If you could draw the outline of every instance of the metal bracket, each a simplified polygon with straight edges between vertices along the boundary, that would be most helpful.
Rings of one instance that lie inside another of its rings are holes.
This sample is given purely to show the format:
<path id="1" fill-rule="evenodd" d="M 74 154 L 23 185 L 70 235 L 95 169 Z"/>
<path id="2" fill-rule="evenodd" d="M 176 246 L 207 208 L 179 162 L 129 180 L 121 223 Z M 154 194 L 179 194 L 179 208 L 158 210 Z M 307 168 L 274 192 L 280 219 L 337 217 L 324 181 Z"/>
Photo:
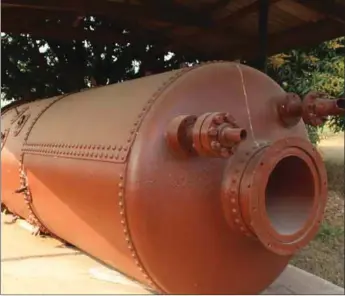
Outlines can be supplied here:
<path id="1" fill-rule="evenodd" d="M 30 116 L 30 114 L 29 113 L 25 114 L 25 113 L 21 115 L 17 120 L 14 127 L 13 134 L 14 137 L 18 136 L 20 132 L 29 118 Z"/>
<path id="2" fill-rule="evenodd" d="M 18 111 L 15 106 L 14 108 L 16 112 L 16 116 L 11 120 L 11 124 L 12 124 L 16 121 L 17 121 L 19 117 L 25 113 L 29 108 L 30 107 L 24 107 L 19 113 Z"/>
<path id="3" fill-rule="evenodd" d="M 1 132 L 1 149 L 2 149 L 7 139 L 9 132 L 10 129 L 5 129 L 4 132 Z"/>

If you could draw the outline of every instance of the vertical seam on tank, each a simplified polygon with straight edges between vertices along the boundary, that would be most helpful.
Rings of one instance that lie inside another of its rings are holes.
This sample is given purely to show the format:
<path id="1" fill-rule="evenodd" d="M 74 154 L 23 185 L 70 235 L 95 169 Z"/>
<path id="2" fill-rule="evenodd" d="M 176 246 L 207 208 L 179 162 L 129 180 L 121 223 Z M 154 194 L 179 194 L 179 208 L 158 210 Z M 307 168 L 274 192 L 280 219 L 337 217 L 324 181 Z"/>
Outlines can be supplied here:
<path id="1" fill-rule="evenodd" d="M 32 197 L 31 192 L 29 188 L 29 185 L 28 178 L 25 172 L 24 163 L 24 152 L 22 152 L 20 156 L 19 167 L 19 174 L 20 184 L 25 190 L 23 191 L 24 197 L 24 201 L 26 205 L 29 212 L 29 216 L 28 219 L 29 223 L 33 225 L 36 229 L 34 231 L 35 234 L 38 234 L 40 232 L 48 234 L 52 234 L 48 230 L 38 218 L 36 214 L 34 212 L 32 205 Z"/>
<path id="2" fill-rule="evenodd" d="M 25 152 L 24 151 L 24 147 L 33 128 L 35 124 L 41 115 L 53 105 L 57 102 L 66 97 L 70 95 L 70 93 L 61 96 L 55 99 L 49 104 L 40 111 L 33 120 L 27 131 L 25 135 L 23 144 L 22 145 L 19 163 L 19 177 L 21 186 L 25 189 L 23 193 L 24 195 L 24 200 L 27 206 L 29 213 L 29 222 L 33 224 L 37 228 L 35 231 L 37 235 L 39 231 L 44 233 L 49 234 L 54 237 L 57 237 L 51 232 L 50 232 L 38 218 L 33 209 L 32 204 L 32 196 L 31 192 L 29 188 L 29 183 L 27 175 L 25 172 L 24 159 Z"/>
<path id="3" fill-rule="evenodd" d="M 166 293 L 162 288 L 158 286 L 149 275 L 141 261 L 135 247 L 129 231 L 128 223 L 126 214 L 125 195 L 125 176 L 127 167 L 126 163 L 124 170 L 119 177 L 120 181 L 118 185 L 119 187 L 119 191 L 118 195 L 119 199 L 119 206 L 121 221 L 125 238 L 127 245 L 135 264 L 142 274 L 151 288 L 160 293 Z M 167 88 L 180 77 L 184 74 L 201 66 L 199 65 L 196 67 L 186 68 L 179 71 L 173 75 L 158 88 L 156 92 L 154 92 L 150 99 L 147 101 L 134 124 L 130 134 L 127 140 L 128 143 L 133 143 L 136 135 L 146 114 L 147 114 L 154 103 Z"/>
<path id="4" fill-rule="evenodd" d="M 145 269 L 143 265 L 137 252 L 130 234 L 126 215 L 125 194 L 125 178 L 127 165 L 126 163 L 123 172 L 119 176 L 120 181 L 118 185 L 119 187 L 118 198 L 119 196 L 119 206 L 121 221 L 126 242 L 131 255 L 134 260 L 135 264 L 141 272 L 151 288 L 158 292 L 167 294 L 166 292 L 154 282 Z M 209 64 L 213 64 L 216 62 L 223 63 L 226 61 L 210 61 L 195 66 L 182 69 L 173 75 L 166 81 L 162 84 L 146 103 L 141 111 L 138 116 L 138 119 L 135 121 L 132 129 L 130 135 L 127 140 L 127 143 L 133 143 L 134 140 L 143 120 L 153 105 L 156 101 L 167 88 L 185 74 Z"/>
<path id="5" fill-rule="evenodd" d="M 118 198 L 119 196 L 119 208 L 121 220 L 121 223 L 125 237 L 125 241 L 136 266 L 139 270 L 147 282 L 149 287 L 160 293 L 166 293 L 149 275 L 141 261 L 137 252 L 130 234 L 126 213 L 125 196 L 125 177 L 127 166 L 125 163 L 124 171 L 120 174 L 119 178 L 120 180 L 118 185 L 119 187 Z M 157 89 L 146 103 L 143 108 L 141 112 L 139 113 L 138 118 L 134 123 L 127 141 L 129 144 L 133 143 L 137 132 L 138 132 L 145 116 L 149 111 L 152 106 L 159 96 L 174 82 L 185 73 L 190 71 L 196 68 L 187 68 L 177 72 L 168 79 L 168 81 L 163 82 L 162 86 Z M 123 160 L 124 156 L 121 157 Z"/>
<path id="6" fill-rule="evenodd" d="M 245 101 L 245 104 L 248 118 L 249 122 L 250 129 L 252 136 L 254 142 L 256 146 L 260 146 L 259 145 L 255 138 L 252 122 L 251 114 L 248 101 L 248 97 L 246 88 L 245 83 L 243 72 L 240 66 L 238 65 L 236 65 L 237 70 L 238 69 L 240 76 L 241 80 L 241 84 Z"/>
<path id="7" fill-rule="evenodd" d="M 29 135 L 31 132 L 34 126 L 38 120 L 46 110 L 47 110 L 53 105 L 57 102 L 68 96 L 74 94 L 72 93 L 67 93 L 69 94 L 65 94 L 55 99 L 49 104 L 40 111 L 33 120 L 25 136 L 24 141 L 24 146 L 25 144 L 26 146 Z"/>
<path id="8" fill-rule="evenodd" d="M 151 278 L 141 262 L 130 235 L 130 230 L 128 226 L 127 219 L 125 204 L 125 179 L 127 168 L 127 164 L 124 164 L 123 171 L 120 173 L 119 178 L 118 189 L 119 187 L 118 196 L 119 200 L 118 202 L 120 213 L 121 223 L 127 246 L 130 252 L 130 254 L 133 259 L 136 266 L 139 270 L 147 282 L 150 288 L 155 290 L 156 292 L 165 293 L 162 288 L 159 287 Z"/>

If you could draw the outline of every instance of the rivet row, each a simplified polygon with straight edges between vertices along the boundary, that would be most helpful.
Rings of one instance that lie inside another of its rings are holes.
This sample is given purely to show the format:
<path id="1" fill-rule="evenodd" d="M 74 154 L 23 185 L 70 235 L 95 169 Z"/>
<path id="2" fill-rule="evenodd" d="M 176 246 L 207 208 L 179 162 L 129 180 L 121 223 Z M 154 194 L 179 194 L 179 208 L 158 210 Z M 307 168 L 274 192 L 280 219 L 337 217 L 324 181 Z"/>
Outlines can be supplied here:
<path id="1" fill-rule="evenodd" d="M 228 198 L 230 202 L 230 208 L 232 224 L 236 227 L 236 229 L 248 237 L 252 237 L 253 236 L 249 230 L 247 228 L 242 218 L 241 213 L 239 198 L 239 189 L 238 180 L 240 180 L 240 172 L 244 169 L 244 165 L 246 162 L 245 158 L 249 155 L 248 152 L 244 152 L 243 156 L 246 157 L 239 160 L 239 167 L 234 168 L 234 174 L 232 177 L 231 185 L 230 189 L 228 193 Z"/>
<path id="2" fill-rule="evenodd" d="M 134 262 L 143 275 L 145 279 L 147 279 L 149 286 L 154 289 L 159 290 L 154 284 L 152 280 L 150 278 L 141 264 L 137 254 L 134 247 L 129 231 L 125 209 L 125 203 L 124 182 L 124 174 L 126 173 L 121 173 L 119 176 L 119 181 L 118 185 L 119 189 L 118 194 L 119 201 L 118 203 L 119 207 L 119 211 L 121 219 L 120 223 L 121 223 L 123 230 L 128 249 L 129 249 L 131 257 L 134 259 Z"/>
<path id="3" fill-rule="evenodd" d="M 23 162 L 24 164 L 24 153 L 21 153 L 20 157 L 19 166 L 19 172 L 20 184 L 24 187 L 26 187 L 26 189 L 23 193 L 24 197 L 23 198 L 29 212 L 28 221 L 29 223 L 38 228 L 40 232 L 48 234 L 49 232 L 43 224 L 42 224 L 34 213 L 32 206 L 32 196 L 30 191 L 28 187 L 29 186 L 28 181 L 27 175 L 25 174 L 24 167 Z"/>
<path id="4" fill-rule="evenodd" d="M 127 140 L 128 145 L 123 147 L 120 146 L 117 150 L 121 152 L 122 149 L 121 161 L 125 159 L 125 154 L 130 148 L 131 143 L 132 143 L 145 116 L 149 111 L 155 101 L 168 86 L 175 81 L 181 76 L 194 68 L 185 68 L 179 71 L 169 79 L 169 81 L 163 84 L 163 86 L 158 89 L 146 103 L 142 109 L 137 116 L 137 120 L 133 123 L 133 127 L 130 131 L 129 136 Z M 123 231 L 128 248 L 130 251 L 135 263 L 140 271 L 141 271 L 144 277 L 152 288 L 159 292 L 162 292 L 162 290 L 154 284 L 152 280 L 146 272 L 141 264 L 137 255 L 134 248 L 129 232 L 125 211 L 124 188 L 124 172 L 118 176 L 120 180 L 118 184 L 119 190 L 118 194 L 119 200 L 118 204 L 120 209 L 121 223 L 123 227 Z M 116 158 L 120 157 L 116 154 Z"/>

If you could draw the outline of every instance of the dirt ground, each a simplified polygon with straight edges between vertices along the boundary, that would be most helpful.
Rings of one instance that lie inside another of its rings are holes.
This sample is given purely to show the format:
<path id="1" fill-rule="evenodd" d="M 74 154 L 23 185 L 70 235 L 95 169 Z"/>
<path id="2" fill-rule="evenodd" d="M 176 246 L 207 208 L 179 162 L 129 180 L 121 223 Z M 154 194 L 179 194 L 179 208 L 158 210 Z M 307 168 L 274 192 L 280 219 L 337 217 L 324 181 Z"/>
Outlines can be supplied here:
<path id="1" fill-rule="evenodd" d="M 298 255 L 294 259 L 292 264 L 302 269 L 312 273 L 344 288 L 344 134 L 341 133 L 322 140 L 319 145 L 319 149 L 324 159 L 328 174 L 329 198 L 323 223 L 316 238 Z"/>

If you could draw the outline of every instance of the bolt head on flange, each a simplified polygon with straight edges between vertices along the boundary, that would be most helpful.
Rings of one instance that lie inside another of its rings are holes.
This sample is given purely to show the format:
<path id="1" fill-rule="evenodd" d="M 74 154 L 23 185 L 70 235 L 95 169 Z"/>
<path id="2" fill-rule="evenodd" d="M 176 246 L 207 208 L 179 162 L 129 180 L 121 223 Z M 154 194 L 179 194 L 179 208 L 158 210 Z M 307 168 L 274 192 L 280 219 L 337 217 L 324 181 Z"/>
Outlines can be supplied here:
<path id="1" fill-rule="evenodd" d="M 246 133 L 244 129 L 239 129 L 233 117 L 228 113 L 216 112 L 218 113 L 209 113 L 199 116 L 193 129 L 193 140 L 194 148 L 198 154 L 203 156 L 227 158 L 233 154 L 238 143 L 246 138 Z M 238 132 L 241 136 L 239 137 L 234 137 Z"/>

